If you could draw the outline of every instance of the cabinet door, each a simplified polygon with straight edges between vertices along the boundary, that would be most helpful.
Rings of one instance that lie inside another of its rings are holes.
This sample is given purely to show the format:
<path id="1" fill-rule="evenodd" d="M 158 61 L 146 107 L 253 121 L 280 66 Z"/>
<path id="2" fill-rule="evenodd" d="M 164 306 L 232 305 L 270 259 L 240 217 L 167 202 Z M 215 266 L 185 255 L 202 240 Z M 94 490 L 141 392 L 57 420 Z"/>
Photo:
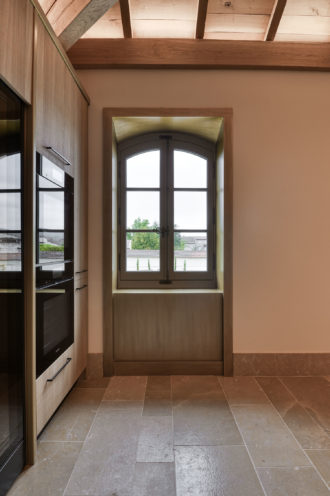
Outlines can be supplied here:
<path id="1" fill-rule="evenodd" d="M 88 182 L 88 128 L 87 115 L 88 109 L 86 101 L 79 92 L 78 97 L 79 106 L 78 119 L 77 127 L 79 134 L 76 141 L 79 145 L 76 154 L 77 160 L 75 170 L 75 271 L 76 275 L 82 274 L 87 272 L 88 266 Z"/>
<path id="2" fill-rule="evenodd" d="M 35 32 L 36 40 L 35 63 L 36 68 L 35 83 L 36 139 L 36 147 L 38 151 L 56 163 L 73 176 L 75 164 L 75 146 L 77 106 L 76 94 L 79 90 L 70 72 L 37 13 L 35 13 Z M 65 165 L 65 160 L 72 164 L 69 166 Z"/>
<path id="3" fill-rule="evenodd" d="M 87 311 L 88 303 L 88 289 L 87 276 L 83 277 L 77 278 L 75 285 L 75 321 L 74 340 L 75 374 L 76 380 L 87 366 L 88 338 L 88 309 Z"/>
<path id="4" fill-rule="evenodd" d="M 33 26 L 33 7 L 29 0 L 0 0 L 0 77 L 20 96 L 29 103 L 31 103 L 32 73 Z"/>

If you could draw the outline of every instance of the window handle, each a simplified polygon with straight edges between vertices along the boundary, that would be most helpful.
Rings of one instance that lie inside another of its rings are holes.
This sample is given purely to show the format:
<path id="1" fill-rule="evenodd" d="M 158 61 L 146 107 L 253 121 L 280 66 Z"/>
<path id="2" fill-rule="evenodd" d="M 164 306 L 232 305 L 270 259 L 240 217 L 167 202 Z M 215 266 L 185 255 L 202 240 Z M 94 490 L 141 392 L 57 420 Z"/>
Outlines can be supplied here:
<path id="1" fill-rule="evenodd" d="M 169 233 L 169 227 L 165 227 L 167 228 L 156 228 L 152 229 L 152 232 L 154 232 L 162 235 L 163 237 L 164 235 Z"/>

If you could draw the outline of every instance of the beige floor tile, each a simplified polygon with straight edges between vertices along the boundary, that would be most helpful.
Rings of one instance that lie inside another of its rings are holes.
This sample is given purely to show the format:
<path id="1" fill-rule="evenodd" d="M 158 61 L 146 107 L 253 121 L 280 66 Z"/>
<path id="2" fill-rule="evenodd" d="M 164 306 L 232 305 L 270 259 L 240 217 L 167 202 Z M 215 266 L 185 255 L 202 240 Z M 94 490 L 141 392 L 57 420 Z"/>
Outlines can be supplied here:
<path id="1" fill-rule="evenodd" d="M 215 399 L 191 399 L 178 402 L 173 409 L 174 437 L 174 445 L 194 445 L 198 446 L 209 445 L 239 445 L 244 443 L 238 430 L 232 414 L 224 397 L 220 397 Z"/>
<path id="2" fill-rule="evenodd" d="M 172 417 L 165 416 L 163 417 L 143 417 L 141 430 L 138 443 L 137 458 L 137 462 L 174 462 L 173 443 L 173 426 Z"/>
<path id="3" fill-rule="evenodd" d="M 36 464 L 23 472 L 17 480 L 11 490 L 9 491 L 8 496 L 62 496 L 68 481 L 74 465 L 78 457 L 82 444 L 79 442 L 44 442 L 38 444 L 38 455 Z"/>
<path id="4" fill-rule="evenodd" d="M 245 447 L 241 446 L 219 447 L 221 446 L 184 446 L 186 447 L 175 447 L 176 482 L 177 480 L 177 496 L 263 496 L 263 492 Z"/>
<path id="5" fill-rule="evenodd" d="M 77 383 L 77 387 L 80 388 L 98 388 L 105 389 L 108 387 L 110 379 L 109 377 L 101 377 L 103 378 L 89 379 L 79 379 Z"/>
<path id="6" fill-rule="evenodd" d="M 330 488 L 330 450 L 306 450 L 307 455 L 309 456 L 316 468 L 319 472 Z"/>
<path id="7" fill-rule="evenodd" d="M 303 451 L 299 446 L 293 436 L 284 424 L 282 420 L 272 405 L 271 404 L 249 405 L 233 406 L 232 410 L 245 442 L 247 445 L 252 458 L 257 467 L 282 467 L 307 466 L 310 464 Z"/>
<path id="8" fill-rule="evenodd" d="M 90 428 L 98 407 L 105 391 L 101 389 L 81 389 L 75 388 L 68 396 L 44 431 L 40 439 L 42 441 L 84 441 L 87 434 Z"/>
<path id="9" fill-rule="evenodd" d="M 108 388 L 107 388 L 103 399 L 106 400 L 143 400 L 145 395 L 147 379 L 147 376 L 115 376 L 111 378 Z"/>
<path id="10" fill-rule="evenodd" d="M 106 409 L 109 413 L 113 413 L 132 414 L 140 416 L 142 415 L 143 407 L 143 401 L 116 400 L 109 400 L 107 401 L 102 401 L 100 408 L 101 410 Z"/>
<path id="11" fill-rule="evenodd" d="M 330 434 L 330 383 L 323 377 L 283 377 L 281 379 L 299 402 L 328 433 Z"/>
<path id="12" fill-rule="evenodd" d="M 274 377 L 270 378 L 256 378 L 275 407 L 279 412 L 285 422 L 303 448 L 330 449 L 330 439 L 325 431 L 295 399 L 292 395 L 279 379 Z"/>
<path id="13" fill-rule="evenodd" d="M 71 476 L 65 495 L 70 496 L 82 495 L 99 496 L 107 496 L 115 494 L 119 496 L 131 496 L 138 439 L 142 415 L 126 414 L 120 410 L 114 411 L 110 402 L 102 402 L 91 429 L 86 439 Z"/>
<path id="14" fill-rule="evenodd" d="M 176 496 L 175 481 L 175 474 L 174 463 L 136 463 L 133 484 L 132 496 Z"/>
<path id="15" fill-rule="evenodd" d="M 198 398 L 200 399 L 205 398 L 205 399 L 222 397 L 223 395 L 219 382 L 216 376 L 171 376 L 172 386 L 172 396 L 173 404 L 189 399 Z"/>
<path id="16" fill-rule="evenodd" d="M 146 389 L 144 406 L 143 413 L 144 416 L 171 416 L 172 414 L 171 384 L 171 380 L 170 376 L 149 376 Z"/>
<path id="17" fill-rule="evenodd" d="M 268 399 L 256 381 L 254 377 L 219 377 L 220 383 L 225 393 L 227 399 L 230 405 L 253 404 L 268 403 Z"/>
<path id="18" fill-rule="evenodd" d="M 267 496 L 329 496 L 329 492 L 328 490 L 313 468 L 278 468 L 258 469 L 258 473 L 262 483 L 266 491 Z"/>

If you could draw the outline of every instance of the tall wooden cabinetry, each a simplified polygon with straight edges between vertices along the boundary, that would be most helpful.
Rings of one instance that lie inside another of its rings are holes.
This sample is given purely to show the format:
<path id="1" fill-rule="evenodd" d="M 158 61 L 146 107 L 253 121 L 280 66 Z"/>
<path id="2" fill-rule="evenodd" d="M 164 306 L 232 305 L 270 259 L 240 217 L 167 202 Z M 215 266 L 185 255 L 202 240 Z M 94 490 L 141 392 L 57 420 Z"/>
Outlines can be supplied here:
<path id="1" fill-rule="evenodd" d="M 74 295 L 74 342 L 37 380 L 37 432 L 39 433 L 71 388 L 86 366 L 87 360 L 87 311 L 88 301 L 87 218 L 87 116 L 88 104 L 77 85 L 61 53 L 46 29 L 41 19 L 36 13 L 35 18 L 35 138 L 36 150 L 49 158 L 74 178 Z M 46 382 L 69 360 L 67 365 L 53 382 Z"/>

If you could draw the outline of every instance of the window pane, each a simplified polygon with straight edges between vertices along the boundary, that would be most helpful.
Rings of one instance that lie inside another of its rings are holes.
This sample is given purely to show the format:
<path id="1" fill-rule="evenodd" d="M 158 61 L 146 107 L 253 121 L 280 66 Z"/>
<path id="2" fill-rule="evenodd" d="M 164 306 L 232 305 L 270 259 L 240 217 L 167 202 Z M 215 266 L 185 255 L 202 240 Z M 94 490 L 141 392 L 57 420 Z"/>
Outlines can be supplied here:
<path id="1" fill-rule="evenodd" d="M 39 194 L 39 228 L 44 229 L 53 229 L 64 230 L 64 191 L 58 191 L 44 192 L 40 191 Z"/>
<path id="2" fill-rule="evenodd" d="M 160 208 L 160 196 L 159 192 L 152 192 L 148 191 L 138 192 L 133 192 L 127 191 L 127 229 L 150 229 L 159 226 L 159 222 L 160 216 L 159 212 Z"/>
<path id="3" fill-rule="evenodd" d="M 182 151 L 174 150 L 174 188 L 207 188 L 207 160 L 197 155 Z"/>
<path id="4" fill-rule="evenodd" d="M 49 232 L 39 232 L 39 241 L 38 245 L 39 251 L 39 263 L 43 263 L 59 261 L 64 261 L 64 231 L 55 233 Z"/>
<path id="5" fill-rule="evenodd" d="M 174 223 L 175 229 L 207 229 L 207 192 L 174 192 Z"/>
<path id="6" fill-rule="evenodd" d="M 154 150 L 139 154 L 127 159 L 127 188 L 158 188 L 160 184 L 160 150 Z"/>
<path id="7" fill-rule="evenodd" d="M 21 260 L 21 234 L 17 233 L 0 233 L 0 271 L 22 271 Z"/>
<path id="8" fill-rule="evenodd" d="M 207 271 L 207 233 L 186 233 L 174 232 L 174 271 L 185 271 L 189 272 L 194 271 Z"/>
<path id="9" fill-rule="evenodd" d="M 160 238 L 159 234 L 151 232 L 152 233 L 146 233 L 143 232 L 139 233 L 126 233 L 126 271 L 143 272 L 159 272 L 160 268 Z"/>
<path id="10" fill-rule="evenodd" d="M 21 230 L 21 193 L 0 193 L 0 230 Z"/>
<path id="11" fill-rule="evenodd" d="M 0 189 L 21 189 L 21 154 L 18 153 L 13 155 L 7 156 L 6 155 L 0 158 Z"/>

